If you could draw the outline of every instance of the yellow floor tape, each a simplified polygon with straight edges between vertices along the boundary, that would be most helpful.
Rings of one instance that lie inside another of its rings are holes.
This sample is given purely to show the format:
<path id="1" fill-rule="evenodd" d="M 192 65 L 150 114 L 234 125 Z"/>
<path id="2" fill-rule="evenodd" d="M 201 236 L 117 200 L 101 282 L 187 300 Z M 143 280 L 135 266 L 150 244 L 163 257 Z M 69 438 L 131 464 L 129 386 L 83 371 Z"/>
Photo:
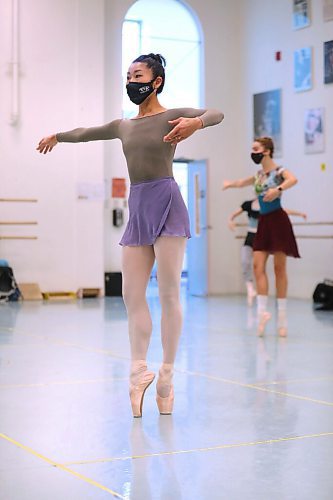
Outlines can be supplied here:
<path id="1" fill-rule="evenodd" d="M 89 484 L 109 493 L 116 498 L 124 499 L 124 497 L 118 493 L 85 476 L 77 472 L 70 469 L 64 465 L 60 464 L 37 452 L 31 448 L 1 433 L 0 432 L 0 437 L 29 453 L 40 459 L 61 470 L 68 473 L 77 478 Z"/>

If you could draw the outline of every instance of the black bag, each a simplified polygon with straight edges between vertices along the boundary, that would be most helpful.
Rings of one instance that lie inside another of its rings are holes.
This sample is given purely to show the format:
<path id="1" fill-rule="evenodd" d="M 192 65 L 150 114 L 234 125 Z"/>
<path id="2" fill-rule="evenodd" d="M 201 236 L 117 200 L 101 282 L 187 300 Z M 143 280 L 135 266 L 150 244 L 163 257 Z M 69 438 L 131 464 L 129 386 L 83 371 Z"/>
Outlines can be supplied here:
<path id="1" fill-rule="evenodd" d="M 120 272 L 106 272 L 105 275 L 105 295 L 108 296 L 122 296 L 122 273 Z"/>
<path id="2" fill-rule="evenodd" d="M 15 279 L 13 271 L 11 267 L 5 266 L 0 266 L 0 302 L 17 301 L 21 298 L 21 294 Z"/>
<path id="3" fill-rule="evenodd" d="M 315 306 L 316 310 L 333 310 L 333 281 L 329 280 L 324 280 L 324 282 L 318 284 L 315 289 L 313 295 L 313 299 Z"/>

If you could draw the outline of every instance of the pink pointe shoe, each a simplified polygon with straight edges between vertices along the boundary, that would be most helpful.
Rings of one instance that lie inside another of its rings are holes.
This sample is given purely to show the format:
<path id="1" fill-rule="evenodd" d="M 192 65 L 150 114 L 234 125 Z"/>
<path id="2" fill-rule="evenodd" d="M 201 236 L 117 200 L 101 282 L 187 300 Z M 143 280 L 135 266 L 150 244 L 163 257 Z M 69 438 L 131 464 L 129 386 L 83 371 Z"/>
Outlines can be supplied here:
<path id="1" fill-rule="evenodd" d="M 287 327 L 284 327 L 282 326 L 278 328 L 278 333 L 280 337 L 287 337 Z"/>
<path id="2" fill-rule="evenodd" d="M 161 415 L 168 415 L 172 414 L 174 401 L 174 390 L 172 382 L 173 372 L 173 365 L 164 363 L 161 367 L 159 371 L 159 378 L 157 384 L 157 391 L 156 400 L 159 411 Z"/>
<path id="3" fill-rule="evenodd" d="M 156 400 L 159 411 L 161 415 L 171 415 L 173 410 L 174 398 L 174 392 L 173 385 L 170 390 L 169 396 L 165 397 L 162 397 L 157 394 L 156 396 Z"/>
<path id="4" fill-rule="evenodd" d="M 130 378 L 130 383 L 129 392 L 133 415 L 134 418 L 142 418 L 142 411 L 144 396 L 147 389 L 151 384 L 155 378 L 155 374 L 152 372 L 147 370 L 147 366 L 145 361 L 136 361 L 132 363 L 132 368 Z"/>
<path id="5" fill-rule="evenodd" d="M 265 328 L 267 323 L 271 318 L 271 314 L 269 312 L 266 311 L 259 313 L 258 322 L 257 336 L 261 337 L 263 336 L 265 332 Z"/>
<path id="6" fill-rule="evenodd" d="M 281 337 L 286 337 L 287 335 L 287 319 L 285 313 L 279 313 L 278 318 L 278 335 Z"/>

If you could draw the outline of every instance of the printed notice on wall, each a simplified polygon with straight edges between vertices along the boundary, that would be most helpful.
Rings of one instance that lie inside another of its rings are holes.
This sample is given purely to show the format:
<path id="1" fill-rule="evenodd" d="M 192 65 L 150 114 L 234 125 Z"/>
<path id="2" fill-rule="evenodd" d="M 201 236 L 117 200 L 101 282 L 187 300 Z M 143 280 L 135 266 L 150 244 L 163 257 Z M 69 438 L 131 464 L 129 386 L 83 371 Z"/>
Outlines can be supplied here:
<path id="1" fill-rule="evenodd" d="M 82 200 L 93 201 L 100 200 L 104 200 L 105 194 L 104 188 L 104 184 L 102 183 L 79 182 L 77 185 L 77 199 Z"/>
<path id="2" fill-rule="evenodd" d="M 112 194 L 112 198 L 125 198 L 126 196 L 126 179 L 124 178 L 112 178 L 112 188 L 111 190 Z"/>

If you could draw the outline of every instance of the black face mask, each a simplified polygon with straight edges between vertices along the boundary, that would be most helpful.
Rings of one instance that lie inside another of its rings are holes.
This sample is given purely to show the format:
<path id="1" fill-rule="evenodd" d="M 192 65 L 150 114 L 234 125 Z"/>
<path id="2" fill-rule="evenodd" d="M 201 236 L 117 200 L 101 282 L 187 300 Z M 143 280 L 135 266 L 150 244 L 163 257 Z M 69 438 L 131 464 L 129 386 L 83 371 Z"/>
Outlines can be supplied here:
<path id="1" fill-rule="evenodd" d="M 251 153 L 251 159 L 255 162 L 253 163 L 260 164 L 263 158 L 264 158 L 264 154 L 262 153 Z"/>
<path id="2" fill-rule="evenodd" d="M 134 103 L 138 105 L 140 105 L 147 97 L 153 93 L 154 89 L 152 83 L 154 79 L 149 82 L 145 83 L 139 82 L 129 82 L 126 86 L 127 93 L 130 100 Z"/>

